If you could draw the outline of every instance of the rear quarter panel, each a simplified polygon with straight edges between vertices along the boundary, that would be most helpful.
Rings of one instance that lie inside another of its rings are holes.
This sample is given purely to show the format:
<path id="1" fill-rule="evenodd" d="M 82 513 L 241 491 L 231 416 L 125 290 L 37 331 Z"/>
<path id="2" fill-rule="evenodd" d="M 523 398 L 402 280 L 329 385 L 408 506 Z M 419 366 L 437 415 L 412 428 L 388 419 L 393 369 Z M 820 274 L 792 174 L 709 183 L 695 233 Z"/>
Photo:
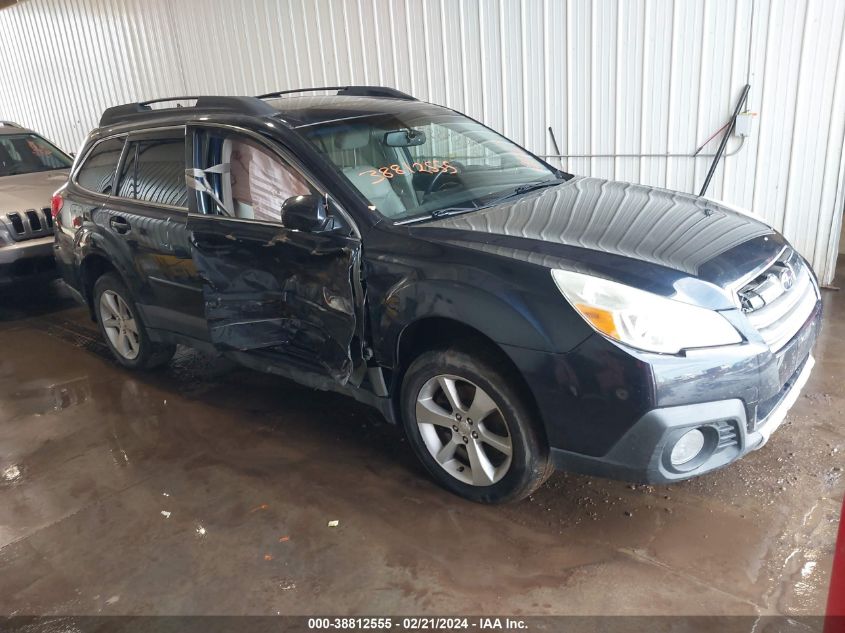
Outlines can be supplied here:
<path id="1" fill-rule="evenodd" d="M 133 271 L 134 266 L 132 253 L 128 249 L 126 243 L 115 238 L 107 228 L 108 214 L 107 197 L 93 195 L 81 190 L 72 183 L 68 183 L 61 192 L 64 199 L 63 207 L 57 219 L 55 249 L 56 259 L 63 279 L 88 300 L 83 278 L 85 267 L 96 257 L 102 257 L 115 269 L 134 296 L 141 301 L 147 294 L 141 281 Z"/>

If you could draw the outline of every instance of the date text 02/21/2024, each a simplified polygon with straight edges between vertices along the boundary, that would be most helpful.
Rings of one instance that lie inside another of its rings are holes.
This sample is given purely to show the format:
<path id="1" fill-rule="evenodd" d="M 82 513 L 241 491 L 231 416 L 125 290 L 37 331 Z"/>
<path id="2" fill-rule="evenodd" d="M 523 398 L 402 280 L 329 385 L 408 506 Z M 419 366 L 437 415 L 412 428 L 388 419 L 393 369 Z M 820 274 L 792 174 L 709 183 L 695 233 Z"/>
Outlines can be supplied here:
<path id="1" fill-rule="evenodd" d="M 407 631 L 440 630 L 524 630 L 528 627 L 524 619 L 503 617 L 489 617 L 471 618 L 461 617 L 405 617 L 400 620 L 389 617 L 349 617 L 345 618 L 308 618 L 308 629 L 315 630 L 389 630 L 394 628 Z"/>

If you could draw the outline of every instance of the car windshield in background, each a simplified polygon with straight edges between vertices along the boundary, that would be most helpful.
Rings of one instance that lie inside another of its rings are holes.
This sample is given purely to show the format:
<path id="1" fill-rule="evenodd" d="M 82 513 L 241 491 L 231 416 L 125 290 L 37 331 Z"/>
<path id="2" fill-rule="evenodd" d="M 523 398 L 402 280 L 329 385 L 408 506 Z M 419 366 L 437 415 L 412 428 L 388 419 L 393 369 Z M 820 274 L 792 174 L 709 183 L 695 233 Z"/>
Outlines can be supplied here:
<path id="1" fill-rule="evenodd" d="M 383 114 L 305 126 L 299 130 L 346 176 L 380 214 L 394 221 L 429 218 L 475 210 L 502 198 L 522 193 L 536 187 L 554 184 L 562 175 L 497 133 L 468 118 L 448 112 L 438 113 L 425 112 L 405 115 Z"/>
<path id="2" fill-rule="evenodd" d="M 17 135 L 0 135 L 0 176 L 6 176 L 69 168 L 72 163 L 71 159 L 47 141 L 38 135 L 25 133 Z"/>

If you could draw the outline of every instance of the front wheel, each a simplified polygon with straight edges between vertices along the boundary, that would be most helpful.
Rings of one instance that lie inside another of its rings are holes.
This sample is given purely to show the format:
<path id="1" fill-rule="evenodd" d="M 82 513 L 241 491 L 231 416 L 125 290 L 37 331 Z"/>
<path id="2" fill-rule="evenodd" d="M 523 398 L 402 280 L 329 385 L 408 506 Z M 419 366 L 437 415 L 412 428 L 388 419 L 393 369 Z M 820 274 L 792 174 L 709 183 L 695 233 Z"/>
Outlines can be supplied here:
<path id="1" fill-rule="evenodd" d="M 126 287 L 116 274 L 107 273 L 98 278 L 94 286 L 94 303 L 98 324 L 102 335 L 115 358 L 121 365 L 134 369 L 138 368 L 149 369 L 165 364 L 170 360 L 175 352 L 175 346 L 151 342 L 136 307 Z"/>
<path id="2" fill-rule="evenodd" d="M 404 378 L 401 397 L 403 423 L 411 446 L 431 475 L 445 488 L 473 501 L 495 503 L 518 500 L 528 495 L 543 483 L 551 471 L 547 445 L 531 420 L 530 412 L 511 376 L 494 368 L 492 363 L 465 351 L 445 350 L 424 353 L 411 364 Z"/>

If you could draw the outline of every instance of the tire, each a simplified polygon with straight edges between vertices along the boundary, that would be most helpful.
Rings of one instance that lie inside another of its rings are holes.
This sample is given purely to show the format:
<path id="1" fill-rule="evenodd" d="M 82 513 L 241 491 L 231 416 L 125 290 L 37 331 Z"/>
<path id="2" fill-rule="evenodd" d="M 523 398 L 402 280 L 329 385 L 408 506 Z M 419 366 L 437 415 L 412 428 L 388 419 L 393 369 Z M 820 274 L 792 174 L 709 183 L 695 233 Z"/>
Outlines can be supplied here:
<path id="1" fill-rule="evenodd" d="M 176 345 L 156 343 L 151 341 L 130 293 L 119 277 L 113 273 L 106 273 L 99 277 L 94 285 L 94 308 L 100 333 L 118 363 L 130 369 L 152 369 L 168 363 L 175 353 Z"/>
<path id="2" fill-rule="evenodd" d="M 502 503 L 520 500 L 538 488 L 552 472 L 547 443 L 532 421 L 529 407 L 521 396 L 514 377 L 496 368 L 497 363 L 482 354 L 455 349 L 428 351 L 415 359 L 404 376 L 400 398 L 403 425 L 410 444 L 430 475 L 443 487 L 465 498 L 481 503 Z M 473 420 L 471 414 L 482 418 Z"/>

